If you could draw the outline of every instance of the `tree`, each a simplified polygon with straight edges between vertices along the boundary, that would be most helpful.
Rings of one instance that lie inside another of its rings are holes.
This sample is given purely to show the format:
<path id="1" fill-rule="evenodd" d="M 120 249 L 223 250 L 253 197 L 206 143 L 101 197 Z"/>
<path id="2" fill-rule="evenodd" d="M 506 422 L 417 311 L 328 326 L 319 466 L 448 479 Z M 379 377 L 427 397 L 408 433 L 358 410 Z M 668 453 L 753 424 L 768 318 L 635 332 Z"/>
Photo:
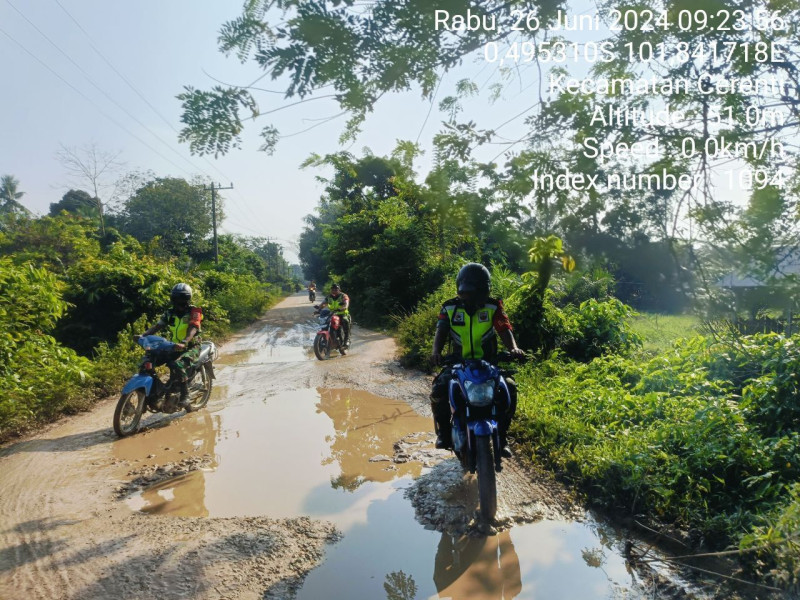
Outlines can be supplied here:
<path id="1" fill-rule="evenodd" d="M 86 184 L 90 188 L 97 207 L 100 223 L 101 234 L 105 235 L 104 209 L 101 194 L 111 186 L 110 180 L 114 179 L 124 165 L 118 159 L 121 152 L 108 152 L 98 149 L 96 144 L 92 143 L 81 148 L 70 147 L 60 144 L 60 150 L 56 152 L 56 157 L 67 172 L 69 177 L 78 184 Z"/>
<path id="2" fill-rule="evenodd" d="M 65 193 L 60 201 L 50 204 L 49 215 L 56 216 L 63 211 L 79 216 L 90 218 L 99 218 L 99 209 L 100 203 L 99 199 L 93 197 L 88 193 L 82 190 L 76 190 L 72 189 Z"/>
<path id="3" fill-rule="evenodd" d="M 252 59 L 274 80 L 286 81 L 282 92 L 294 103 L 332 96 L 351 118 L 341 138 L 352 141 L 375 102 L 384 94 L 420 88 L 424 100 L 434 102 L 441 77 L 481 54 L 487 43 L 495 44 L 500 58 L 515 44 L 534 42 L 538 50 L 534 61 L 499 69 L 505 80 L 486 93 L 495 102 L 512 80 L 525 90 L 540 82 L 526 111 L 508 120 L 522 126 L 512 140 L 461 116 L 461 99 L 479 92 L 477 83 L 459 80 L 454 94 L 440 101 L 440 109 L 451 116 L 435 139 L 437 168 L 450 159 L 492 181 L 482 201 L 494 215 L 498 206 L 524 208 L 507 226 L 525 222 L 539 235 L 558 234 L 577 252 L 589 251 L 575 242 L 609 239 L 629 254 L 645 243 L 668 250 L 675 289 L 690 290 L 701 266 L 694 262 L 693 242 L 716 243 L 728 236 L 733 222 L 749 229 L 753 214 L 738 210 L 720 193 L 718 181 L 734 160 L 722 149 L 739 144 L 737 167 L 755 174 L 754 188 L 767 182 L 784 190 L 790 207 L 798 196 L 800 112 L 800 1 L 790 0 L 777 4 L 762 0 L 734 0 L 722 6 L 714 0 L 680 1 L 646 0 L 633 5 L 614 0 L 597 3 L 597 13 L 609 28 L 600 28 L 593 43 L 611 50 L 611 60 L 547 62 L 540 43 L 585 46 L 586 35 L 552 28 L 565 1 L 487 0 L 428 3 L 417 0 L 379 0 L 356 8 L 353 1 L 254 0 L 246 3 L 241 17 L 222 25 L 219 48 L 245 61 Z M 182 137 L 195 153 L 223 153 L 238 145 L 242 129 L 260 116 L 257 99 L 259 88 L 219 86 L 208 92 L 188 88 L 179 97 L 184 104 Z M 566 171 L 597 177 L 598 185 L 587 189 L 547 189 L 534 185 L 536 175 L 556 177 Z M 606 148 L 648 140 L 658 140 L 659 150 L 648 156 L 593 155 L 587 152 L 587 140 Z M 463 15 L 468 10 L 487 27 L 436 28 L 436 8 Z M 631 83 L 607 90 L 547 85 L 552 78 Z M 506 148 L 504 165 L 482 164 L 474 159 L 478 147 L 488 144 Z M 661 19 L 655 26 L 614 26 L 614 12 L 643 21 L 649 13 Z M 661 179 L 655 183 L 628 187 L 608 182 L 610 175 Z M 779 219 L 771 222 L 777 227 L 761 228 L 766 246 L 784 245 Z M 655 118 L 615 119 L 606 115 L 644 115 L 667 109 L 672 116 L 664 122 Z M 537 18 L 538 28 L 514 27 L 519 11 Z M 686 83 L 669 88 L 653 85 L 640 93 L 628 89 L 647 81 Z M 690 188 L 666 186 L 664 176 L 689 178 Z M 267 150 L 280 136 L 269 124 L 262 130 Z M 708 26 L 708 17 L 730 16 L 730 25 Z M 461 199 L 462 210 L 473 211 L 469 189 Z M 442 213 L 450 210 L 450 199 L 438 195 Z M 755 47 L 772 50 L 755 57 Z M 710 49 L 728 48 L 723 57 Z"/>
<path id="4" fill-rule="evenodd" d="M 121 230 L 144 242 L 149 242 L 159 237 L 159 242 L 166 252 L 175 255 L 196 255 L 202 253 L 208 245 L 207 239 L 212 229 L 212 205 L 210 192 L 183 179 L 173 178 L 156 178 L 141 187 L 125 202 L 119 215 Z M 217 223 L 222 221 L 222 200 L 217 196 Z"/>
<path id="5" fill-rule="evenodd" d="M 8 215 L 9 214 L 29 214 L 30 211 L 21 204 L 18 200 L 26 193 L 18 191 L 19 181 L 11 175 L 4 175 L 0 180 L 0 214 Z"/>

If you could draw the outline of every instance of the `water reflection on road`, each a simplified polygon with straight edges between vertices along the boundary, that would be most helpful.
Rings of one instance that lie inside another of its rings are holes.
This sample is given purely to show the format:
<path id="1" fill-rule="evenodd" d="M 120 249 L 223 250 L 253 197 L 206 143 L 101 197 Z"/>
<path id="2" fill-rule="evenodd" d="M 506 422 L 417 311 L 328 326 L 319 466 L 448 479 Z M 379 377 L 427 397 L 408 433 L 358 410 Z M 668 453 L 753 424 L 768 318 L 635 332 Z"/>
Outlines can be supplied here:
<path id="1" fill-rule="evenodd" d="M 422 471 L 418 462 L 395 464 L 385 459 L 394 455 L 393 443 L 407 434 L 430 429 L 430 420 L 417 415 L 404 403 L 350 389 L 311 389 L 280 392 L 258 401 L 231 400 L 227 405 L 169 421 L 167 426 L 115 443 L 115 455 L 128 461 L 155 453 L 158 459 L 176 460 L 200 452 L 212 454 L 211 469 L 192 472 L 153 486 L 128 501 L 132 508 L 150 513 L 190 516 L 256 516 L 287 517 L 305 515 L 334 521 L 344 534 L 343 540 L 328 549 L 324 563 L 309 575 L 297 599 L 416 599 L 605 598 L 625 594 L 630 580 L 613 535 L 594 523 L 547 521 L 516 527 L 493 537 L 457 538 L 422 528 L 403 492 Z"/>

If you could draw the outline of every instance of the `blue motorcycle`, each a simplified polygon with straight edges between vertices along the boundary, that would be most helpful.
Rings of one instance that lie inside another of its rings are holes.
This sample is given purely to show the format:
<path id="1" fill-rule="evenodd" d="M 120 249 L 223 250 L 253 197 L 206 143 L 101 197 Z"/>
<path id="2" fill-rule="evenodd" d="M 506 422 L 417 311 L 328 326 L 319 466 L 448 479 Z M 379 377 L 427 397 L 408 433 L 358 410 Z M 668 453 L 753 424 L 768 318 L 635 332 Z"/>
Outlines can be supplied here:
<path id="1" fill-rule="evenodd" d="M 180 394 L 180 384 L 171 376 L 167 382 L 163 382 L 156 371 L 156 367 L 166 364 L 175 356 L 174 343 L 156 335 L 140 336 L 137 342 L 146 352 L 140 363 L 138 373 L 129 379 L 124 386 L 113 416 L 113 426 L 117 435 L 122 437 L 134 434 L 139 430 L 140 421 L 145 410 L 153 412 L 173 413 L 183 409 L 179 406 Z M 208 341 L 201 343 L 199 356 L 195 364 L 188 370 L 189 380 L 190 405 L 186 412 L 191 412 L 204 407 L 210 396 L 214 377 L 213 362 L 218 356 L 218 350 L 213 342 Z"/>
<path id="2" fill-rule="evenodd" d="M 511 405 L 511 397 L 504 376 L 514 373 L 483 360 L 451 359 L 444 363 L 451 365 L 452 373 L 449 383 L 449 400 L 452 416 L 452 435 L 453 449 L 465 471 L 477 473 L 480 515 L 484 521 L 490 522 L 494 519 L 497 508 L 496 473 L 502 470 L 502 461 L 498 420 L 505 415 Z M 496 358 L 503 361 L 512 360 L 512 354 L 503 352 Z"/>

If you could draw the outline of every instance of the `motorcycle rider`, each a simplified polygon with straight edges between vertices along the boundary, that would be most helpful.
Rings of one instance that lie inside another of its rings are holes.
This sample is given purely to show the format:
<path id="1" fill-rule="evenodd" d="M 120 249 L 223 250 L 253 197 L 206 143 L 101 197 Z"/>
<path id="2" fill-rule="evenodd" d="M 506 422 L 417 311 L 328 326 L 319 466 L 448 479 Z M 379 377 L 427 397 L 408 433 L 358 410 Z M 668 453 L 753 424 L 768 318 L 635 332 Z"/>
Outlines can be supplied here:
<path id="1" fill-rule="evenodd" d="M 171 373 L 171 379 L 178 382 L 180 386 L 180 399 L 179 406 L 188 412 L 190 409 L 188 381 L 188 370 L 199 357 L 200 345 L 201 323 L 203 319 L 202 308 L 191 305 L 191 301 L 193 293 L 191 287 L 185 283 L 177 283 L 170 292 L 171 306 L 163 313 L 158 322 L 144 332 L 142 336 L 153 335 L 165 327 L 169 330 L 167 336 L 175 345 L 174 349 L 175 353 L 167 364 Z M 140 335 L 133 338 L 138 339 Z"/>
<path id="2" fill-rule="evenodd" d="M 517 346 L 509 319 L 504 310 L 502 300 L 489 298 L 491 278 L 488 268 L 478 263 L 468 263 L 461 268 L 456 278 L 457 296 L 444 303 L 439 314 L 431 358 L 433 365 L 441 365 L 443 348 L 449 337 L 452 343 L 452 355 L 464 359 L 481 359 L 492 361 L 497 353 L 497 333 L 511 354 L 515 356 L 524 356 L 524 352 Z M 450 367 L 446 367 L 434 378 L 431 395 L 431 406 L 437 435 L 436 448 L 452 449 L 451 428 L 451 413 L 448 395 L 448 385 L 452 371 Z M 510 395 L 510 406 L 508 411 L 498 419 L 501 452 L 504 457 L 512 456 L 507 441 L 507 431 L 516 409 L 517 389 L 513 379 L 508 375 L 505 379 Z"/>
<path id="3" fill-rule="evenodd" d="M 349 311 L 350 300 L 348 295 L 342 292 L 338 283 L 334 282 L 331 286 L 329 294 L 318 307 L 320 309 L 327 307 L 335 314 L 339 315 L 341 319 L 344 336 L 344 350 L 349 349 L 350 341 L 351 319 Z"/>
<path id="4" fill-rule="evenodd" d="M 307 290 L 309 295 L 310 300 L 314 301 L 313 300 L 316 294 L 316 285 L 314 280 L 311 280 L 311 281 L 308 286 Z"/>

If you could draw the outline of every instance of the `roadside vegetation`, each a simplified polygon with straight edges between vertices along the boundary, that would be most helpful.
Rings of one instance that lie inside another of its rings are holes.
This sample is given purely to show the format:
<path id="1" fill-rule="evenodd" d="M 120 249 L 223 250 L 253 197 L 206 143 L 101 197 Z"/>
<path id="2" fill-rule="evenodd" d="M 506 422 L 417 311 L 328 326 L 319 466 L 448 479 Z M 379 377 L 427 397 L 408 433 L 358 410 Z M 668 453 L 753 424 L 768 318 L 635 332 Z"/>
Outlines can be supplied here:
<path id="1" fill-rule="evenodd" d="M 760 321 L 761 333 L 750 334 L 752 310 L 735 311 L 731 291 L 694 281 L 684 286 L 673 263 L 655 262 L 648 280 L 639 279 L 640 262 L 621 260 L 648 246 L 641 238 L 620 236 L 610 245 L 617 253 L 589 254 L 587 230 L 578 235 L 564 228 L 564 240 L 523 220 L 509 228 L 513 216 L 487 206 L 491 191 L 473 187 L 462 188 L 452 164 L 430 174 L 419 184 L 401 146 L 393 157 L 358 159 L 344 153 L 309 163 L 333 169 L 334 174 L 301 239 L 301 258 L 309 278 L 340 281 L 350 296 L 357 323 L 390 328 L 398 338 L 403 365 L 430 370 L 428 362 L 437 315 L 443 301 L 455 295 L 455 274 L 470 259 L 491 266 L 494 296 L 503 299 L 519 344 L 534 358 L 517 373 L 520 390 L 518 417 L 512 428 L 520 452 L 548 468 L 613 518 L 638 521 L 652 528 L 680 530 L 695 547 L 713 551 L 740 549 L 741 576 L 787 589 L 797 585 L 800 545 L 800 483 L 799 335 L 791 332 L 777 310 L 771 322 L 772 332 Z M 723 272 L 724 266 L 709 260 L 704 275 Z M 664 281 L 672 281 L 670 294 L 659 294 Z M 785 289 L 792 281 L 779 281 L 775 289 Z M 608 240 L 608 234 L 598 230 L 595 238 Z"/>
<path id="2" fill-rule="evenodd" d="M 142 180 L 116 211 L 106 213 L 102 227 L 97 212 L 98 202 L 87 193 L 73 190 L 52 206 L 51 215 L 36 218 L 20 208 L 0 213 L 0 441 L 36 425 L 88 407 L 98 398 L 118 391 L 120 383 L 131 374 L 141 354 L 131 337 L 153 323 L 168 305 L 171 286 L 181 281 L 189 283 L 195 292 L 194 303 L 204 308 L 204 336 L 218 338 L 258 317 L 275 300 L 294 287 L 276 245 L 260 238 L 219 237 L 220 262 L 215 264 L 210 238 L 211 226 L 210 202 L 205 192 L 183 180 Z M 182 219 L 182 211 L 193 218 Z"/>

